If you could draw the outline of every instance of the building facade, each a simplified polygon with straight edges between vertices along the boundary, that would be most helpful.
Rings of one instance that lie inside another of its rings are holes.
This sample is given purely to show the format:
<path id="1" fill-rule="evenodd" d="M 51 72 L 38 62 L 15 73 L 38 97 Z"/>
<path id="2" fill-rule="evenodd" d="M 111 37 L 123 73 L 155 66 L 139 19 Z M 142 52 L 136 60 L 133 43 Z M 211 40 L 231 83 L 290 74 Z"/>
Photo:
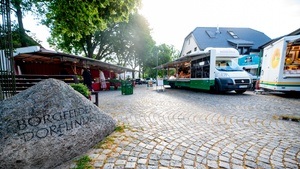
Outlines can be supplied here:
<path id="1" fill-rule="evenodd" d="M 240 55 L 239 63 L 243 63 L 240 65 L 248 71 L 256 74 L 259 63 L 260 46 L 272 40 L 268 36 L 261 32 L 250 28 L 221 27 L 196 27 L 184 40 L 183 46 L 180 54 L 180 58 L 188 54 L 196 53 L 202 51 L 203 51 L 207 48 L 212 47 L 229 47 L 234 48 L 238 50 L 241 56 Z"/>

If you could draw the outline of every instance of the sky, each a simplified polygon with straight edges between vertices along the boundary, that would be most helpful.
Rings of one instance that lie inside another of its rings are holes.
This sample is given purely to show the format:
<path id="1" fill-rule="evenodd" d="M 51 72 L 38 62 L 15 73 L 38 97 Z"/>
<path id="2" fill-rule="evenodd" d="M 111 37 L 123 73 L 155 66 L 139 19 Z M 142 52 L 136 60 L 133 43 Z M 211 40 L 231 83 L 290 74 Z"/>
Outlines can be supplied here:
<path id="1" fill-rule="evenodd" d="M 164 43 L 168 45 L 173 45 L 177 50 L 181 50 L 185 37 L 197 27 L 242 27 L 251 28 L 264 33 L 272 39 L 292 32 L 300 28 L 300 0 L 142 0 L 142 7 L 139 11 L 148 21 L 152 31 L 151 34 L 157 45 Z M 49 30 L 44 26 L 36 26 L 36 21 L 30 16 L 26 16 L 24 24 L 25 28 L 36 34 L 37 38 L 41 40 L 44 47 L 50 50 L 50 48 L 46 41 L 47 37 L 49 37 Z"/>
<path id="2" fill-rule="evenodd" d="M 140 12 L 148 21 L 152 30 L 152 38 L 159 44 L 165 43 L 169 45 L 174 45 L 177 50 L 181 50 L 185 37 L 197 27 L 242 27 L 251 28 L 264 33 L 272 39 L 292 32 L 300 28 L 300 0 L 142 0 L 143 4 L 142 8 Z"/>

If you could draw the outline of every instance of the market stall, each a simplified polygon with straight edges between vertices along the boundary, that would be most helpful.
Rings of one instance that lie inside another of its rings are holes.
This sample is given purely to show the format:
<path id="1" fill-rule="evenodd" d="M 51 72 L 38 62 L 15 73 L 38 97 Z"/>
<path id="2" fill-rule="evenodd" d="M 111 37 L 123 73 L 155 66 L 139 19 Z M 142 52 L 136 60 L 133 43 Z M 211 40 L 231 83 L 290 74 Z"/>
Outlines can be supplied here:
<path id="1" fill-rule="evenodd" d="M 45 49 L 41 47 L 37 46 L 33 46 L 29 47 L 20 48 L 16 49 L 14 55 L 16 75 L 21 75 L 77 75 L 80 83 L 83 79 L 82 78 L 81 73 L 84 68 L 88 68 L 91 74 L 93 81 L 92 88 L 96 91 L 101 91 L 100 78 L 100 71 L 102 71 L 104 75 L 105 79 L 106 87 L 104 90 L 110 90 L 111 85 L 116 89 L 119 87 L 122 79 L 119 79 L 118 74 L 126 72 L 130 72 L 134 71 L 134 70 L 93 59 L 54 51 Z"/>

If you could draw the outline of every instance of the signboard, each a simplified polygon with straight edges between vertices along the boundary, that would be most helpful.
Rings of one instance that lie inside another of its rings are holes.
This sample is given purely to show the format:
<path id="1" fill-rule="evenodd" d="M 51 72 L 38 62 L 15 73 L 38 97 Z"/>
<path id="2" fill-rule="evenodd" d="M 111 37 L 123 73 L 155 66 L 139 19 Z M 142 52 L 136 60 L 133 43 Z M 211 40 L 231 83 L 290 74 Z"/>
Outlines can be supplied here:
<path id="1" fill-rule="evenodd" d="M 242 67 L 254 68 L 258 68 L 258 66 L 260 62 L 260 57 L 258 55 L 252 54 L 251 55 L 247 55 L 241 56 L 238 60 L 238 64 Z"/>

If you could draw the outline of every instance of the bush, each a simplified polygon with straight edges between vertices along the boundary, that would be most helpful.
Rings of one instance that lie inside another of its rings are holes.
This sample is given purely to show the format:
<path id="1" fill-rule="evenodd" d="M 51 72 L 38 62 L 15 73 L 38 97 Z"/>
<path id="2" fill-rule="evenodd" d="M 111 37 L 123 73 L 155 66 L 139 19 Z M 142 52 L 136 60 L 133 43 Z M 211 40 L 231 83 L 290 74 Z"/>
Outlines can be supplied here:
<path id="1" fill-rule="evenodd" d="M 81 83 L 77 83 L 79 84 L 72 84 L 70 85 L 73 89 L 77 91 L 87 98 L 89 98 L 90 94 L 90 92 L 88 88 L 88 87 Z"/>

